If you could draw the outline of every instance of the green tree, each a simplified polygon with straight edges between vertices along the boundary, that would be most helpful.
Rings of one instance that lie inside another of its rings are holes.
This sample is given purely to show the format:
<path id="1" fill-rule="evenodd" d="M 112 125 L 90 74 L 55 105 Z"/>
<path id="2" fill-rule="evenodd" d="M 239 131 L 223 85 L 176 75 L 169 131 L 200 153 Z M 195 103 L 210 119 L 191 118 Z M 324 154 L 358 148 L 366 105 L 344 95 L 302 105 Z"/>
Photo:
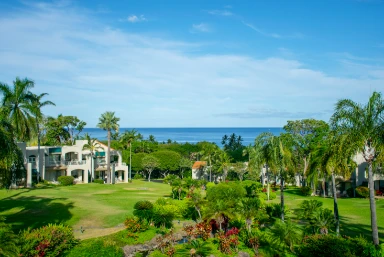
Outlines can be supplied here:
<path id="1" fill-rule="evenodd" d="M 240 181 L 240 182 L 243 181 L 244 174 L 247 172 L 247 165 L 246 167 L 245 163 L 241 162 L 236 162 L 238 163 L 232 163 L 231 165 L 231 169 L 237 174 Z"/>
<path id="2" fill-rule="evenodd" d="M 139 135 L 137 131 L 134 129 L 133 129 L 129 131 L 125 131 L 121 136 L 120 139 L 120 143 L 125 143 L 129 149 L 129 155 L 130 153 L 129 160 L 129 180 L 131 180 L 131 175 L 132 157 L 132 144 L 134 141 L 139 139 Z"/>
<path id="3" fill-rule="evenodd" d="M 155 157 L 151 155 L 146 155 L 142 160 L 142 165 L 144 169 L 145 169 L 148 174 L 148 182 L 150 182 L 150 178 L 151 174 L 155 168 L 156 169 L 160 164 L 160 161 Z"/>
<path id="4" fill-rule="evenodd" d="M 368 165 L 368 179 L 370 198 L 371 222 L 373 243 L 378 246 L 379 240 L 378 232 L 374 186 L 373 169 L 374 162 L 378 159 L 379 155 L 382 155 L 384 151 L 380 151 L 384 143 L 384 102 L 381 93 L 377 92 L 374 92 L 365 106 L 348 99 L 344 99 L 337 102 L 333 116 L 331 118 L 331 124 L 334 129 L 345 135 L 349 138 L 351 143 L 347 147 L 362 154 Z"/>
<path id="5" fill-rule="evenodd" d="M 257 215 L 262 205 L 261 201 L 259 198 L 253 197 L 249 197 L 241 199 L 241 204 L 239 207 L 238 211 L 243 218 L 245 218 L 247 229 L 250 233 L 253 220 Z"/>
<path id="6" fill-rule="evenodd" d="M 40 155 L 41 135 L 41 124 L 43 116 L 41 109 L 46 106 L 51 105 L 55 106 L 54 102 L 48 101 L 43 101 L 42 98 L 48 95 L 47 93 L 43 93 L 39 95 L 33 95 L 33 99 L 32 103 L 36 122 L 37 135 L 38 143 L 38 151 L 37 155 L 38 163 L 37 168 L 38 176 L 40 176 L 40 164 L 42 163 L 42 159 Z M 45 174 L 43 174 L 43 179 L 45 178 Z M 39 182 L 39 177 L 38 180 Z"/>
<path id="7" fill-rule="evenodd" d="M 210 176 L 209 181 L 212 182 L 212 160 L 215 154 L 218 150 L 218 148 L 216 144 L 204 141 L 203 142 L 199 142 L 199 145 L 200 143 L 202 149 L 201 154 L 202 154 L 204 159 L 208 161 L 209 170 L 210 172 Z"/>
<path id="8" fill-rule="evenodd" d="M 223 175 L 222 176 L 223 181 L 225 181 L 229 170 L 231 165 L 231 158 L 228 154 L 228 153 L 222 150 L 218 150 L 216 153 L 214 160 L 215 160 L 216 171 Z"/>
<path id="9" fill-rule="evenodd" d="M 85 140 L 87 141 L 87 143 L 83 145 L 83 150 L 88 150 L 90 151 L 91 167 L 91 181 L 95 180 L 94 179 L 94 168 L 95 170 L 94 164 L 94 160 L 96 152 L 103 148 L 101 146 L 98 142 L 96 138 L 91 138 L 89 134 L 87 132 L 84 136 Z"/>
<path id="10" fill-rule="evenodd" d="M 118 123 L 120 119 L 120 118 L 115 117 L 115 112 L 110 112 L 106 111 L 108 112 L 103 113 L 99 119 L 99 123 L 96 126 L 100 128 L 107 131 L 108 146 L 107 151 L 107 183 L 110 183 L 111 172 L 110 167 L 110 158 L 111 138 L 111 132 L 113 131 L 118 132 L 119 128 L 119 124 Z"/>
<path id="11" fill-rule="evenodd" d="M 33 95 L 30 91 L 34 86 L 34 82 L 26 78 L 22 80 L 17 77 L 13 84 L 13 88 L 5 84 L 0 83 L 0 92 L 3 96 L 1 103 L 2 105 L 2 109 L 11 124 L 15 132 L 14 135 L 17 140 L 26 141 L 32 138 L 35 132 L 36 125 L 36 121 L 34 118 Z"/>
<path id="12" fill-rule="evenodd" d="M 301 240 L 302 236 L 302 232 L 297 225 L 293 222 L 289 220 L 288 220 L 284 222 L 280 220 L 276 220 L 275 224 L 274 224 L 270 230 L 272 237 L 273 242 L 274 242 L 284 250 L 287 248 L 291 251 L 293 251 L 293 246 Z"/>
<path id="13" fill-rule="evenodd" d="M 303 180 L 307 174 L 311 159 L 311 155 L 314 148 L 319 141 L 328 133 L 329 127 L 327 123 L 321 120 L 309 119 L 302 119 L 304 120 L 287 121 L 287 124 L 283 128 L 286 132 L 291 134 L 293 139 L 294 149 L 293 153 L 300 161 L 301 159 L 301 164 L 299 165 L 301 177 Z"/>
<path id="14" fill-rule="evenodd" d="M 175 172 L 179 170 L 179 166 L 181 158 L 180 154 L 173 151 L 163 150 L 161 151 L 153 152 L 151 155 L 155 157 L 159 160 L 159 164 L 157 168 L 159 169 L 161 173 L 164 177 L 170 172 Z"/>
<path id="15" fill-rule="evenodd" d="M 192 163 L 189 158 L 182 157 L 179 162 L 180 174 L 180 175 L 183 180 L 184 176 L 184 173 L 186 169 L 191 169 L 192 165 Z"/>

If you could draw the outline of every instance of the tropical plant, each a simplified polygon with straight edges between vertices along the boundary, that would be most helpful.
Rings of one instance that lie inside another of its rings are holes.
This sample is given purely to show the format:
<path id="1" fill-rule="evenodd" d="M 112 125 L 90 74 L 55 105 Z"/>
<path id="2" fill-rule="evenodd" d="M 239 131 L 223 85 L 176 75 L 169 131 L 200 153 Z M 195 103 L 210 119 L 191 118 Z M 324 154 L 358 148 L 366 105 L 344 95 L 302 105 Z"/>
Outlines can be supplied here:
<path id="1" fill-rule="evenodd" d="M 296 224 L 289 220 L 284 221 L 278 220 L 276 220 L 275 224 L 271 227 L 270 231 L 272 240 L 272 242 L 276 243 L 277 245 L 278 246 L 285 250 L 287 248 L 291 251 L 293 251 L 293 248 L 296 243 L 300 242 L 300 241 L 302 237 L 302 232 Z"/>
<path id="2" fill-rule="evenodd" d="M 22 80 L 18 76 L 14 82 L 13 80 L 13 88 L 5 84 L 0 83 L 0 93 L 2 93 L 3 97 L 1 102 L 2 106 L 2 110 L 6 115 L 9 119 L 15 132 L 14 135 L 17 140 L 28 141 L 32 137 L 35 132 L 36 125 L 36 121 L 34 117 L 35 110 L 33 105 L 34 95 L 30 91 L 34 86 L 34 82 L 26 78 Z"/>
<path id="3" fill-rule="evenodd" d="M 134 129 L 133 129 L 129 131 L 125 131 L 121 136 L 120 139 L 120 143 L 125 143 L 129 149 L 129 155 L 130 153 L 129 160 L 129 180 L 131 180 L 132 168 L 131 170 L 132 162 L 132 143 L 140 138 L 139 136 L 140 134 Z"/>
<path id="4" fill-rule="evenodd" d="M 214 155 L 217 150 L 218 152 L 218 148 L 216 144 L 204 141 L 200 143 L 202 149 L 201 154 L 204 156 L 202 157 L 208 161 L 208 163 L 210 175 L 209 181 L 212 182 L 212 160 Z"/>
<path id="5" fill-rule="evenodd" d="M 91 138 L 89 134 L 87 132 L 84 136 L 84 138 L 87 142 L 87 143 L 83 145 L 83 150 L 89 150 L 90 154 L 91 164 L 91 180 L 94 181 L 94 168 L 95 170 L 94 164 L 94 160 L 96 153 L 97 152 L 101 149 L 102 149 L 101 145 L 99 143 L 96 138 Z"/>
<path id="6" fill-rule="evenodd" d="M 246 227 L 248 231 L 251 231 L 251 227 L 253 223 L 253 220 L 257 215 L 262 205 L 261 200 L 258 198 L 243 198 L 241 201 L 241 205 L 238 209 L 239 214 L 240 212 L 241 217 L 245 218 L 246 223 Z"/>
<path id="7" fill-rule="evenodd" d="M 10 226 L 4 222 L 5 220 L 4 218 L 0 216 L 0 256 L 11 257 L 15 256 L 19 256 L 19 248 L 17 244 L 18 242 L 17 237 L 13 232 Z"/>
<path id="8" fill-rule="evenodd" d="M 151 173 L 152 173 L 154 169 L 158 167 L 160 164 L 159 160 L 155 157 L 151 155 L 148 155 L 142 158 L 142 165 L 144 169 L 145 169 L 148 174 L 148 182 L 150 182 Z"/>
<path id="9" fill-rule="evenodd" d="M 196 239 L 192 240 L 184 247 L 183 248 L 176 251 L 176 254 L 180 254 L 180 256 L 184 256 L 199 257 L 197 256 L 204 257 L 209 256 L 212 250 L 212 249 L 208 242 L 204 241 L 200 239 Z"/>
<path id="10" fill-rule="evenodd" d="M 375 162 L 384 152 L 380 150 L 384 144 L 384 101 L 380 92 L 374 92 L 365 106 L 348 99 L 339 100 L 336 105 L 334 114 L 331 118 L 331 124 L 334 129 L 335 130 L 348 137 L 350 143 L 344 148 L 349 148 L 356 152 L 360 153 L 368 164 L 368 181 L 370 193 L 370 200 L 371 222 L 373 243 L 378 246 L 379 242 L 376 208 L 374 189 L 373 166 Z"/>
<path id="11" fill-rule="evenodd" d="M 49 94 L 47 93 L 43 93 L 39 95 L 33 95 L 32 106 L 33 104 L 33 112 L 35 116 L 38 144 L 38 148 L 37 157 L 38 163 L 37 168 L 38 180 L 39 182 L 39 177 L 41 172 L 40 167 L 42 163 L 42 159 L 40 155 L 41 134 L 41 128 L 40 128 L 43 115 L 41 111 L 42 108 L 46 106 L 51 105 L 55 106 L 54 102 L 48 101 L 42 101 L 43 97 L 47 96 Z M 42 173 L 42 179 L 45 179 L 45 175 L 46 174 Z"/>
<path id="12" fill-rule="evenodd" d="M 100 128 L 107 131 L 108 146 L 107 151 L 107 183 L 110 183 L 111 176 L 110 161 L 111 138 L 111 132 L 113 131 L 118 132 L 119 128 L 118 121 L 119 123 L 120 118 L 115 117 L 115 112 L 110 112 L 106 111 L 108 112 L 103 113 L 99 119 L 99 123 L 96 126 Z"/>
<path id="13" fill-rule="evenodd" d="M 329 230 L 335 225 L 335 221 L 334 216 L 331 210 L 326 208 L 319 208 L 319 209 L 315 211 L 312 215 L 312 223 L 315 228 L 321 233 L 319 234 L 328 234 Z"/>
<path id="14" fill-rule="evenodd" d="M 184 176 L 184 173 L 186 169 L 191 169 L 192 165 L 192 163 L 190 159 L 183 157 L 180 160 L 179 165 L 180 171 L 180 175 L 183 180 Z"/>
<path id="15" fill-rule="evenodd" d="M 225 181 L 228 173 L 228 171 L 230 168 L 231 157 L 227 154 L 227 152 L 220 150 L 219 150 L 215 153 L 217 153 L 214 159 L 215 160 L 215 164 L 217 168 L 217 171 L 222 174 L 222 180 Z"/>
<path id="16" fill-rule="evenodd" d="M 243 182 L 244 174 L 246 173 L 248 168 L 246 164 L 242 162 L 239 162 L 231 164 L 231 168 L 237 175 L 241 183 L 242 180 Z"/>

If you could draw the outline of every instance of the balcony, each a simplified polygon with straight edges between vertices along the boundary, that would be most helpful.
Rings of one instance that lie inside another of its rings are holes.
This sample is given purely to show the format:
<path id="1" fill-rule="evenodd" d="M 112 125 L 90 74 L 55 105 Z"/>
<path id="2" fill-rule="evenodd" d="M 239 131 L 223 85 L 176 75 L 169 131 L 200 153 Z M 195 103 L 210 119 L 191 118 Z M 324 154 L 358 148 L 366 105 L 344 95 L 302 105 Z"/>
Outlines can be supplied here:
<path id="1" fill-rule="evenodd" d="M 66 161 L 66 165 L 70 166 L 71 165 L 82 165 L 86 164 L 86 161 L 84 160 L 80 161 L 76 160 L 72 161 Z"/>

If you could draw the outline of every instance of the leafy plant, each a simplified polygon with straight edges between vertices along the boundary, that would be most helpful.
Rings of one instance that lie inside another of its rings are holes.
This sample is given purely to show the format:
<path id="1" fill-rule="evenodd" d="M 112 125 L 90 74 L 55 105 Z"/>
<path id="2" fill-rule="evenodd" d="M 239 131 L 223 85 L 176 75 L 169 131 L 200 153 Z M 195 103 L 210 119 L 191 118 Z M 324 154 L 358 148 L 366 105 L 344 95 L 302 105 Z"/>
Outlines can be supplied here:
<path id="1" fill-rule="evenodd" d="M 129 232 L 134 233 L 135 233 L 147 230 L 148 228 L 148 226 L 142 222 L 143 221 L 139 219 L 134 217 L 127 217 L 124 222 L 124 224 Z"/>
<path id="2" fill-rule="evenodd" d="M 300 188 L 300 191 L 302 195 L 306 196 L 310 196 L 312 192 L 312 191 L 311 187 L 307 186 L 304 186 Z"/>
<path id="3" fill-rule="evenodd" d="M 100 256 L 107 257 L 122 257 L 124 254 L 122 248 L 118 246 L 113 242 L 110 240 L 105 240 L 97 239 L 99 240 L 83 241 L 78 245 L 73 248 L 66 256 L 67 257 L 79 257 L 77 256 L 88 257 Z"/>
<path id="4" fill-rule="evenodd" d="M 23 231 L 20 235 L 20 242 L 22 242 L 20 246 L 20 252 L 26 257 L 44 256 L 47 257 L 59 256 L 72 248 L 78 243 L 78 240 L 74 238 L 72 228 L 61 224 L 49 224 L 49 225 L 36 229 Z"/>
<path id="5" fill-rule="evenodd" d="M 74 177 L 70 176 L 59 176 L 58 179 L 58 183 L 59 181 L 60 185 L 65 186 L 73 185 L 74 181 Z"/>
<path id="6" fill-rule="evenodd" d="M 284 222 L 278 219 L 275 223 L 271 228 L 270 231 L 273 243 L 274 242 L 275 243 L 284 250 L 288 248 L 289 250 L 293 251 L 293 246 L 301 240 L 302 236 L 302 232 L 297 225 L 289 220 L 287 220 Z M 312 255 L 307 255 L 310 256 Z"/>
<path id="7" fill-rule="evenodd" d="M 153 213 L 153 205 L 150 201 L 142 200 L 144 201 L 139 201 L 135 203 L 134 208 L 133 215 L 139 218 L 140 222 L 144 220 L 148 222 L 152 219 Z"/>
<path id="8" fill-rule="evenodd" d="M 356 197 L 363 198 L 368 198 L 369 196 L 369 188 L 364 186 L 361 186 L 357 187 L 355 191 L 356 193 Z"/>
<path id="9" fill-rule="evenodd" d="M 17 238 L 16 236 L 11 229 L 11 226 L 7 225 L 4 221 L 6 220 L 4 218 L 0 216 L 0 256 L 18 256 L 19 254 L 19 250 L 17 244 Z"/>

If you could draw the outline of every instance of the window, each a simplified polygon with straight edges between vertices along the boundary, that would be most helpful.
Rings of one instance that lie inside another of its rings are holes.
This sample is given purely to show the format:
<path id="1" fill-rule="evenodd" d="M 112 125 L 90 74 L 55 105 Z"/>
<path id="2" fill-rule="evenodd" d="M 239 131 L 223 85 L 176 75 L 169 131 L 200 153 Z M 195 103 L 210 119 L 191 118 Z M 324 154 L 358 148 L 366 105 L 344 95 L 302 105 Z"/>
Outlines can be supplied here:
<path id="1" fill-rule="evenodd" d="M 36 163 L 36 157 L 34 155 L 30 155 L 32 156 L 29 156 L 29 161 L 27 162 L 32 163 Z"/>

